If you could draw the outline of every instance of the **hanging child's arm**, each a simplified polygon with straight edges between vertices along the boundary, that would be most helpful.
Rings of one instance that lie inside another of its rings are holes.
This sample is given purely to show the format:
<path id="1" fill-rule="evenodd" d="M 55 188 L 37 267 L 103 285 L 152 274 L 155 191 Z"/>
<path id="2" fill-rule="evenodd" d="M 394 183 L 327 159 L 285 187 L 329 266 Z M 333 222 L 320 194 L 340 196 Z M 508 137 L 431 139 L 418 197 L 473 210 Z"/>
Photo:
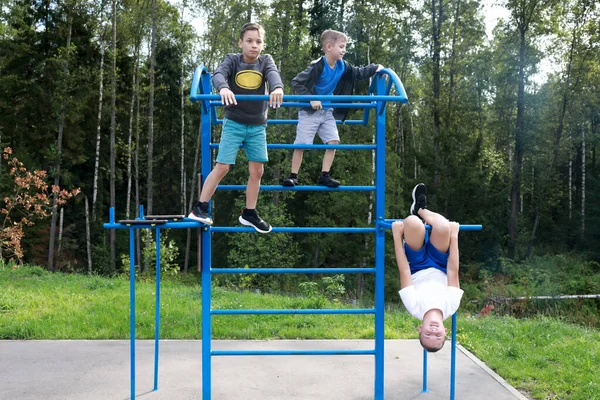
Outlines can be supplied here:
<path id="1" fill-rule="evenodd" d="M 412 279 L 409 264 L 404 250 L 403 237 L 404 226 L 402 221 L 395 221 L 392 225 L 392 229 L 396 259 L 400 275 L 400 283 L 401 289 L 405 288 L 412 285 Z"/>
<path id="2" fill-rule="evenodd" d="M 450 222 L 450 241 L 448 261 L 447 268 L 447 274 L 448 286 L 460 288 L 459 281 L 459 253 L 458 242 L 459 224 L 456 222 Z"/>

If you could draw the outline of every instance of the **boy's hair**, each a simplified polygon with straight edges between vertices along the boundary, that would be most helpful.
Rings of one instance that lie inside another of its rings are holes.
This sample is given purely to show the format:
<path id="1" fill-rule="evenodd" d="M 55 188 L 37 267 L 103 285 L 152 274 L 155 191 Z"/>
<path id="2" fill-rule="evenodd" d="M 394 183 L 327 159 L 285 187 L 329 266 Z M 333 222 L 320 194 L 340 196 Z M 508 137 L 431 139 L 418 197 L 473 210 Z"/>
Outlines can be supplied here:
<path id="1" fill-rule="evenodd" d="M 440 346 L 438 347 L 428 346 L 423 343 L 422 338 L 420 333 L 419 335 L 419 340 L 422 346 L 426 351 L 430 353 L 434 353 L 442 349 L 445 343 L 445 340 L 442 341 Z"/>
<path id="2" fill-rule="evenodd" d="M 242 26 L 240 33 L 240 39 L 244 40 L 243 39 L 244 35 L 247 31 L 254 30 L 258 31 L 262 39 L 265 35 L 265 31 L 261 24 L 250 22 L 252 23 L 247 23 Z"/>
<path id="3" fill-rule="evenodd" d="M 328 29 L 324 31 L 321 35 L 320 40 L 322 48 L 324 48 L 327 43 L 334 43 L 339 40 L 342 39 L 347 42 L 349 40 L 348 39 L 347 35 L 342 32 L 337 31 Z"/>

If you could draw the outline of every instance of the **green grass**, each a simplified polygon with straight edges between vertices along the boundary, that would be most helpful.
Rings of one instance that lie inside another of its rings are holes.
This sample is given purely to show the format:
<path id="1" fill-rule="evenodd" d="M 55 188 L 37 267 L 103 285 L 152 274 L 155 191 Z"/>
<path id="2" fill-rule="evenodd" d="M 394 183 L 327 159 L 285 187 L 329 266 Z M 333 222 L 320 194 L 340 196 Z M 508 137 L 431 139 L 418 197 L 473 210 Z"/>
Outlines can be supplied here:
<path id="1" fill-rule="evenodd" d="M 520 319 L 490 316 L 484 319 L 462 314 L 459 318 L 458 340 L 462 344 L 514 386 L 536 399 L 600 399 L 600 377 L 597 372 L 600 361 L 600 332 L 552 318 Z M 0 339 L 127 339 L 129 335 L 129 281 L 124 278 L 108 278 L 49 273 L 38 267 L 25 267 L 13 270 L 0 264 Z M 216 316 L 213 320 L 213 337 L 219 339 L 367 339 L 373 338 L 373 315 L 288 315 L 284 316 L 262 315 Z M 161 285 L 161 339 L 201 339 L 201 291 L 194 278 L 175 280 L 164 280 Z M 243 293 L 213 288 L 213 309 L 326 308 L 342 307 L 337 303 L 331 303 L 318 298 L 287 297 L 267 294 Z M 154 325 L 155 283 L 150 281 L 137 281 L 136 286 L 136 332 L 139 339 L 153 339 Z M 417 321 L 397 306 L 392 306 L 386 311 L 385 338 L 416 338 Z"/>

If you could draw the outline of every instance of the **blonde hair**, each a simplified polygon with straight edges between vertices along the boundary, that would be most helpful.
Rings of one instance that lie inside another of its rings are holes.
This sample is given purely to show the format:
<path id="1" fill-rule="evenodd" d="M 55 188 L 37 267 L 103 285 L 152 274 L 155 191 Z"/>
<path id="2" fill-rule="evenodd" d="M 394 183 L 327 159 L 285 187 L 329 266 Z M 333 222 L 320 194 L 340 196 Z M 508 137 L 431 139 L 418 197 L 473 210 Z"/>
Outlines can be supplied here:
<path id="1" fill-rule="evenodd" d="M 320 40 L 322 48 L 324 49 L 326 44 L 329 43 L 334 43 L 341 39 L 342 39 L 347 42 L 349 40 L 348 39 L 347 35 L 342 32 L 337 31 L 328 29 L 324 31 L 321 35 Z"/>

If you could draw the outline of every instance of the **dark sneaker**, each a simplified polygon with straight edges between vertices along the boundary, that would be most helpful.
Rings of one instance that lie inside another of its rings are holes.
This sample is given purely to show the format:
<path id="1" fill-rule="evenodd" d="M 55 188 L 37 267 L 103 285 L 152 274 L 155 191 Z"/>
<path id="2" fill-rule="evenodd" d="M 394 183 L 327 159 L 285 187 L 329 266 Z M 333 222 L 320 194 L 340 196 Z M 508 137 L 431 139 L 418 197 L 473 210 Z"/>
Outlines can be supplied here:
<path id="1" fill-rule="evenodd" d="M 424 183 L 419 183 L 413 188 L 412 195 L 413 202 L 410 208 L 410 214 L 419 216 L 417 211 L 420 209 L 426 209 L 427 207 L 426 187 Z"/>
<path id="2" fill-rule="evenodd" d="M 335 188 L 340 186 L 340 182 L 332 178 L 330 174 L 326 173 L 321 175 L 318 180 L 318 185 L 326 186 L 331 188 Z"/>
<path id="3" fill-rule="evenodd" d="M 195 220 L 207 225 L 212 225 L 213 221 L 208 211 L 208 209 L 204 209 L 204 207 L 202 207 L 202 203 L 198 202 L 193 206 L 191 213 L 188 216 L 188 218 Z"/>
<path id="4" fill-rule="evenodd" d="M 298 183 L 298 178 L 291 175 L 289 177 L 285 179 L 282 183 L 283 186 L 288 187 L 292 187 L 297 185 Z"/>
<path id="5" fill-rule="evenodd" d="M 249 211 L 244 208 L 239 218 L 239 222 L 243 225 L 253 227 L 257 232 L 262 233 L 269 233 L 272 229 L 271 225 L 261 219 L 256 210 L 251 210 Z"/>

